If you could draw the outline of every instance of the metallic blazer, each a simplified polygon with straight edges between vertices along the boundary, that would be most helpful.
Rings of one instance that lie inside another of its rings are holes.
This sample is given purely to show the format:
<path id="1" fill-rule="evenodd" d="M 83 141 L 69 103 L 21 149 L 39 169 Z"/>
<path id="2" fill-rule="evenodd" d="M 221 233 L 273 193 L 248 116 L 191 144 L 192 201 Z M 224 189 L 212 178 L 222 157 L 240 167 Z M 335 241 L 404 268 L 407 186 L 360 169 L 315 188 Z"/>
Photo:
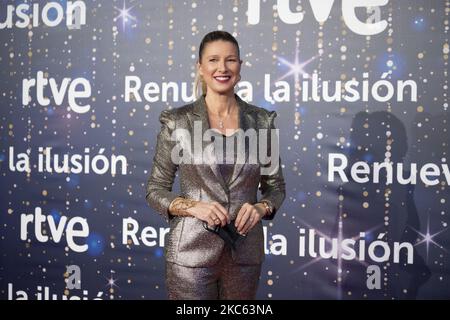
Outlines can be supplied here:
<path id="1" fill-rule="evenodd" d="M 217 201 L 227 209 L 231 216 L 232 220 L 236 219 L 239 210 L 245 202 L 253 204 L 264 199 L 270 201 L 273 206 L 273 211 L 271 216 L 264 218 L 271 221 L 285 198 L 285 184 L 279 159 L 278 171 L 272 174 L 261 174 L 259 157 L 256 164 L 248 161 L 248 145 L 244 146 L 247 154 L 245 163 L 238 163 L 234 165 L 234 171 L 227 185 L 224 180 L 216 163 L 196 164 L 182 163 L 176 164 L 171 159 L 171 151 L 178 142 L 171 138 L 172 133 L 177 127 L 187 130 L 192 134 L 194 130 L 194 120 L 202 124 L 202 134 L 210 128 L 204 94 L 198 99 L 194 102 L 175 109 L 162 111 L 159 118 L 162 125 L 161 130 L 157 137 L 157 141 L 151 174 L 148 180 L 146 191 L 146 199 L 149 205 L 165 218 L 170 225 L 170 232 L 166 235 L 165 248 L 166 260 L 180 265 L 192 267 L 205 267 L 214 265 L 220 258 L 225 243 L 219 236 L 204 229 L 202 220 L 192 217 L 171 216 L 168 211 L 169 206 L 174 199 L 179 196 L 202 201 Z M 254 228 L 249 231 L 246 238 L 232 254 L 233 259 L 240 264 L 260 264 L 264 259 L 264 238 L 261 220 Z M 258 129 L 275 129 L 274 120 L 277 115 L 275 111 L 270 111 L 247 103 L 235 94 L 239 109 L 239 126 L 243 130 L 254 128 L 258 133 Z M 177 169 L 179 171 L 181 195 L 171 191 Z M 215 142 L 202 140 L 203 148 Z M 261 192 L 261 199 L 257 199 L 258 188 Z"/>

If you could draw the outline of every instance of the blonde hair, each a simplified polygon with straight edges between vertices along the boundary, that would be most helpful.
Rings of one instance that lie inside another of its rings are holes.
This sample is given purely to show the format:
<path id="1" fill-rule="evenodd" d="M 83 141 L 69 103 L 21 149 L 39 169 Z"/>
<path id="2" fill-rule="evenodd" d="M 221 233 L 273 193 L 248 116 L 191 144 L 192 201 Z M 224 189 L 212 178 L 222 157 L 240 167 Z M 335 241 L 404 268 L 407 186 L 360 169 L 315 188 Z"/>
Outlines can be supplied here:
<path id="1" fill-rule="evenodd" d="M 194 84 L 194 89 L 195 99 L 197 99 L 202 95 L 206 95 L 207 90 L 207 86 L 201 75 L 200 75 L 198 70 L 197 70 L 195 79 Z M 201 93 L 200 91 L 201 89 Z"/>

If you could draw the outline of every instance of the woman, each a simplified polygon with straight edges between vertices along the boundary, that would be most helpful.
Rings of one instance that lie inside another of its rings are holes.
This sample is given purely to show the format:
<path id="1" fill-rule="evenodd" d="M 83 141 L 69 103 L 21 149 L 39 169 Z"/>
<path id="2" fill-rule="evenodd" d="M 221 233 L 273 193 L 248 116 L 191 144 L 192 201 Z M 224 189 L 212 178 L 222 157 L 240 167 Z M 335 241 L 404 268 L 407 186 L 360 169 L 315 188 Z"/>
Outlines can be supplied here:
<path id="1" fill-rule="evenodd" d="M 199 162 L 198 156 L 191 162 L 173 161 L 178 139 L 173 139 L 172 134 L 180 129 L 190 143 L 192 135 L 206 151 L 212 142 L 203 140 L 207 131 L 212 136 L 227 140 L 243 136 L 242 132 L 275 129 L 274 120 L 276 113 L 245 103 L 233 90 L 240 78 L 241 63 L 238 43 L 232 35 L 223 31 L 212 31 L 204 37 L 199 48 L 199 59 L 197 63 L 198 78 L 201 82 L 203 94 L 193 103 L 171 110 L 162 111 L 160 117 L 162 128 L 158 136 L 152 171 L 148 181 L 146 198 L 150 206 L 160 213 L 170 224 L 170 231 L 165 242 L 166 278 L 169 299 L 254 299 L 264 258 L 264 239 L 261 219 L 271 220 L 285 199 L 285 185 L 280 164 L 269 174 L 261 170 L 273 163 L 250 162 L 251 145 L 245 144 L 245 161 L 236 161 L 242 155 L 242 149 L 225 150 L 225 154 L 234 160 L 232 164 L 221 161 Z M 171 192 L 176 170 L 179 170 L 181 195 Z M 269 140 L 267 155 L 274 154 Z M 182 155 L 192 154 L 192 149 L 185 148 Z M 261 192 L 261 199 L 257 201 L 258 188 Z M 206 153 L 200 153 L 200 160 L 204 160 Z M 280 163 L 277 151 L 276 163 Z M 217 152 L 217 146 L 212 153 Z"/>

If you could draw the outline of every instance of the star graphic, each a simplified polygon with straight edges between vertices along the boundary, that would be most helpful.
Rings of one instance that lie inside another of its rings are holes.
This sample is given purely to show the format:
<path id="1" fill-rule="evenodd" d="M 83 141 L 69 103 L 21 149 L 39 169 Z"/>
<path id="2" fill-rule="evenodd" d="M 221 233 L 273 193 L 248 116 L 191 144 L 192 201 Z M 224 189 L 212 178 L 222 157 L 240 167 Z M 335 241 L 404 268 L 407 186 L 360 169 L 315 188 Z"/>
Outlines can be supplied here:
<path id="1" fill-rule="evenodd" d="M 299 44 L 297 43 L 294 62 L 291 62 L 284 58 L 279 56 L 277 56 L 277 60 L 282 64 L 288 66 L 289 70 L 287 73 L 280 77 L 277 81 L 281 80 L 289 76 L 294 75 L 294 78 L 297 83 L 299 80 L 299 76 L 305 74 L 306 74 L 308 78 L 310 75 L 305 71 L 305 67 L 317 58 L 318 56 L 311 57 L 311 58 L 306 61 L 302 62 L 299 61 Z"/>
<path id="2" fill-rule="evenodd" d="M 111 270 L 110 273 L 110 278 L 106 278 L 107 282 L 106 286 L 108 286 L 110 290 L 114 288 L 115 287 L 119 288 L 118 287 L 116 283 L 118 279 L 115 279 L 113 274 L 115 274 L 115 271 Z"/>
<path id="3" fill-rule="evenodd" d="M 424 243 L 426 244 L 426 248 L 427 256 L 426 261 L 428 262 L 429 253 L 430 243 L 434 245 L 448 253 L 448 251 L 440 244 L 434 240 L 432 239 L 443 232 L 447 230 L 447 228 L 445 228 L 433 234 L 430 233 L 430 218 L 428 215 L 427 224 L 427 230 L 425 234 L 424 234 L 417 230 L 413 228 L 412 228 L 416 233 L 422 237 L 422 240 L 418 241 L 415 245 L 416 246 L 421 244 Z"/>
<path id="4" fill-rule="evenodd" d="M 318 262 L 322 261 L 326 261 L 328 266 L 336 268 L 336 273 L 337 279 L 342 278 L 343 274 L 343 266 L 342 268 L 343 257 L 342 259 L 343 250 L 340 244 L 341 244 L 343 240 L 343 221 L 341 215 L 340 215 L 338 223 L 338 228 L 337 243 L 338 243 L 336 264 L 333 259 L 326 259 L 320 256 L 318 252 L 316 257 L 308 262 L 299 266 L 299 267 L 292 271 L 292 273 L 297 273 L 305 269 Z M 305 226 L 309 229 L 314 229 L 315 233 L 320 237 L 324 239 L 326 243 L 332 245 L 333 239 L 332 237 L 326 234 L 309 224 L 305 221 L 296 217 L 295 220 L 299 220 L 300 224 Z M 352 239 L 357 243 L 360 238 L 364 237 L 368 234 L 370 234 L 381 227 L 382 224 L 375 226 L 368 230 L 361 232 L 357 235 L 350 237 Z M 350 261 L 356 262 L 366 268 L 371 264 L 363 260 L 360 260 L 358 256 Z M 342 300 L 342 290 L 341 281 L 337 281 L 337 298 Z"/>
<path id="5" fill-rule="evenodd" d="M 124 0 L 123 7 L 123 8 L 114 7 L 119 13 L 119 15 L 114 18 L 114 21 L 117 21 L 118 19 L 122 19 L 122 29 L 124 32 L 127 22 L 131 20 L 137 21 L 135 17 L 130 14 L 131 9 L 135 7 L 133 6 L 128 8 L 127 9 L 126 4 Z"/>

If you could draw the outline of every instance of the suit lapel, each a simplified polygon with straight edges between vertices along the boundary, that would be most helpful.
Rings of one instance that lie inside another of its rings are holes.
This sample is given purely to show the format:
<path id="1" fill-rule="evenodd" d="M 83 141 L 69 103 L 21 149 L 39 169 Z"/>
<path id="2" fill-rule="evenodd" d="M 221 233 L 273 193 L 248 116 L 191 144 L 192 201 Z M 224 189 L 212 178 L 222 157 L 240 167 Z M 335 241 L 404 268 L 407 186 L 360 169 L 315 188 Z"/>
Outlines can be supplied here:
<path id="1" fill-rule="evenodd" d="M 194 102 L 193 111 L 193 116 L 191 126 L 194 129 L 194 121 L 201 121 L 202 129 L 202 138 L 206 130 L 210 129 L 210 125 L 206 107 L 205 95 L 203 95 Z M 252 118 L 248 111 L 247 103 L 241 99 L 236 93 L 235 95 L 239 108 L 239 115 L 240 129 L 244 132 L 250 127 L 254 127 Z M 214 144 L 210 141 L 202 141 L 202 151 L 209 145 L 212 144 L 213 161 L 208 164 L 215 177 L 225 193 L 227 194 L 228 187 L 223 178 L 216 160 L 214 156 L 215 155 Z M 230 186 L 239 175 L 245 163 L 236 163 L 234 167 L 232 175 L 229 182 Z M 248 160 L 248 149 L 245 143 L 245 162 Z"/>
<path id="2" fill-rule="evenodd" d="M 239 120 L 239 124 L 241 131 L 237 134 L 238 140 L 240 134 L 244 135 L 244 134 L 248 128 L 253 127 L 253 120 L 249 114 L 247 106 L 245 102 L 236 95 L 236 99 L 238 103 L 240 109 Z M 244 155 L 245 159 L 244 163 L 237 161 L 238 163 L 234 164 L 234 169 L 231 177 L 229 181 L 230 185 L 235 181 L 241 172 L 246 162 L 248 162 L 249 151 L 247 144 L 244 140 L 244 146 L 245 150 Z"/>

